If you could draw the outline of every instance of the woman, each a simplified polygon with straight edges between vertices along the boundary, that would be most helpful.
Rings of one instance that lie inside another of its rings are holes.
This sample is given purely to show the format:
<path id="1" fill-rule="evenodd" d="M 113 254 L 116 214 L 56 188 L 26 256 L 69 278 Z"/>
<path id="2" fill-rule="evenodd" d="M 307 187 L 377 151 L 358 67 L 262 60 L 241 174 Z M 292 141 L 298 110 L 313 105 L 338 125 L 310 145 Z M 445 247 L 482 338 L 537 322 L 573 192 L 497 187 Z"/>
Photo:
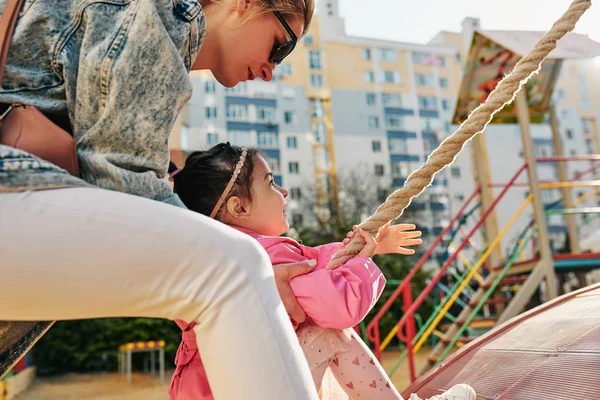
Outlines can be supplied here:
<path id="1" fill-rule="evenodd" d="M 292 51 L 297 40 L 307 29 L 313 12 L 313 0 L 226 0 L 199 2 L 192 0 L 26 0 L 13 34 L 0 94 L 0 103 L 33 105 L 71 132 L 77 144 L 82 180 L 47 162 L 5 145 L 0 150 L 0 319 L 28 321 L 86 318 L 138 316 L 197 321 L 195 330 L 216 399 L 316 399 L 310 374 L 277 291 L 286 302 L 290 277 L 311 270 L 307 263 L 278 268 L 274 279 L 268 256 L 252 239 L 206 217 L 187 211 L 163 178 L 168 165 L 167 139 L 177 115 L 191 95 L 189 69 L 209 69 L 221 84 L 229 87 L 257 77 L 270 81 L 274 66 Z M 51 322 L 0 323 L 0 375 L 49 328 Z M 286 307 L 294 319 L 302 320 L 305 315 L 292 300 Z M 0 0 L 1 11 L 7 0 Z"/>

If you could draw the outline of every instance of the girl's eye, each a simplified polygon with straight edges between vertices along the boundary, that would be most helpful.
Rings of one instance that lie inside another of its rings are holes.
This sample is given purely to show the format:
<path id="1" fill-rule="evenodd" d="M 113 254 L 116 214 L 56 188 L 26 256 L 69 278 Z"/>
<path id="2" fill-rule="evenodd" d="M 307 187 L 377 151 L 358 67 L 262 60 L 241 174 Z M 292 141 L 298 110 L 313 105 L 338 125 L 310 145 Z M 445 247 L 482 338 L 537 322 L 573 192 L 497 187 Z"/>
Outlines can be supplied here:
<path id="1" fill-rule="evenodd" d="M 270 186 L 274 186 L 275 182 L 274 184 L 274 180 L 270 180 L 269 184 Z"/>

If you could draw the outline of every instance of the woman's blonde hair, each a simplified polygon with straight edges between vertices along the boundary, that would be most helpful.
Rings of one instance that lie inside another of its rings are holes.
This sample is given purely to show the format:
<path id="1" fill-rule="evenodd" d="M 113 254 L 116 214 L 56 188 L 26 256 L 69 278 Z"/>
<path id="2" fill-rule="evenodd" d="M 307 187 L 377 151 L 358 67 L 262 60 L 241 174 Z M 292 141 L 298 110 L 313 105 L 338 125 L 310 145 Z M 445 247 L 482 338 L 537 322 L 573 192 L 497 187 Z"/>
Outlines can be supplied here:
<path id="1" fill-rule="evenodd" d="M 289 21 L 300 19 L 303 23 L 304 26 L 302 36 L 308 32 L 314 11 L 314 0 L 271 0 L 272 6 L 268 0 L 256 0 L 257 9 L 256 10 L 256 16 L 266 14 L 274 11 L 278 11 L 286 21 L 291 22 Z"/>

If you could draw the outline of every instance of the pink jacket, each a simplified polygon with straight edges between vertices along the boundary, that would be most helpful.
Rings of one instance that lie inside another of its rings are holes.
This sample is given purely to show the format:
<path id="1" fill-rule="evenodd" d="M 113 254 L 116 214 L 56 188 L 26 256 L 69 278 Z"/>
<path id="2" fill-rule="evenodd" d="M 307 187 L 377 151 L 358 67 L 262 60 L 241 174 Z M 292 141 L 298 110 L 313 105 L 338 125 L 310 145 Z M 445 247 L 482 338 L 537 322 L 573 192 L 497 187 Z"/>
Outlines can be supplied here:
<path id="1" fill-rule="evenodd" d="M 234 227 L 258 240 L 267 252 L 273 265 L 317 259 L 317 266 L 313 272 L 293 278 L 290 282 L 293 291 L 306 314 L 322 327 L 340 329 L 350 328 L 360 323 L 378 300 L 385 285 L 385 278 L 375 263 L 370 258 L 355 257 L 336 270 L 324 270 L 333 255 L 340 247 L 340 242 L 311 248 L 300 244 L 291 238 L 263 236 L 242 228 Z M 213 400 L 211 390 L 198 352 L 193 328 L 194 324 L 178 320 L 176 322 L 183 331 L 182 340 L 175 359 L 176 368 L 171 381 L 169 392 L 171 400 Z M 292 320 L 295 329 L 299 325 Z"/>

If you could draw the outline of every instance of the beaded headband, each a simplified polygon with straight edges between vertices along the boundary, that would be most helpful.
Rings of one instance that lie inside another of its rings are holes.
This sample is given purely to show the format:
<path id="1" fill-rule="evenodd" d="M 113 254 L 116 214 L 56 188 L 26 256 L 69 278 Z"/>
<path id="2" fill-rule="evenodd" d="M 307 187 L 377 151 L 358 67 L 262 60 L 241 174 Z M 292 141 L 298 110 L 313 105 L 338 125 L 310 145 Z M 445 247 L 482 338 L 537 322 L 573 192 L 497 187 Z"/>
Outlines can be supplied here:
<path id="1" fill-rule="evenodd" d="M 183 167 L 179 167 L 174 171 L 173 172 L 168 174 L 169 180 L 169 181 L 174 182 L 174 176 L 183 170 Z"/>
<path id="2" fill-rule="evenodd" d="M 225 200 L 243 167 L 246 159 L 247 153 L 247 148 L 248 147 L 244 146 L 239 160 L 236 166 L 232 176 L 229 182 L 223 192 L 212 211 L 209 217 L 214 218 L 217 213 Z"/>

